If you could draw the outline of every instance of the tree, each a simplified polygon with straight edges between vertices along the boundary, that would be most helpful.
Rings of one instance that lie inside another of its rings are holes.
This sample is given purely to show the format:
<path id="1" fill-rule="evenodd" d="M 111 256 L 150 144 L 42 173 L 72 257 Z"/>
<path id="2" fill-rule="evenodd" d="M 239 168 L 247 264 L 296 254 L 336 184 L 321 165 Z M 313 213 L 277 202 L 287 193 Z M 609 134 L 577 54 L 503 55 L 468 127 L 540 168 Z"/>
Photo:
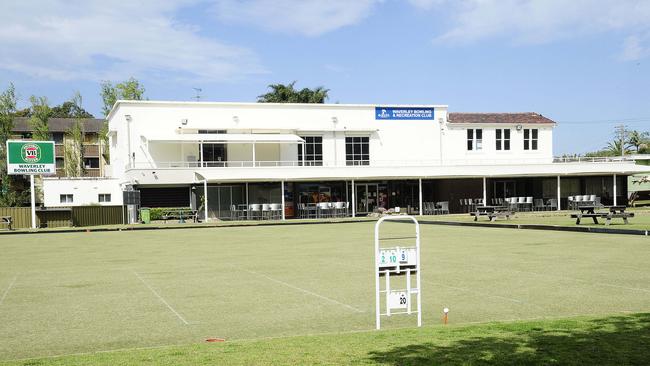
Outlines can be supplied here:
<path id="1" fill-rule="evenodd" d="M 83 126 L 80 120 L 78 118 L 66 133 L 66 142 L 64 146 L 65 164 L 66 175 L 70 177 L 79 177 L 84 175 L 85 171 L 83 149 L 84 133 Z"/>
<path id="2" fill-rule="evenodd" d="M 639 153 L 643 153 L 649 150 L 650 142 L 650 133 L 648 132 L 631 131 L 628 137 L 627 142 L 630 147 L 634 148 L 634 152 Z"/>
<path id="3" fill-rule="evenodd" d="M 271 91 L 258 97 L 258 103 L 324 103 L 328 97 L 329 89 L 325 89 L 324 87 L 317 87 L 313 89 L 305 88 L 298 90 L 295 89 L 296 80 L 286 85 L 282 84 L 272 84 L 267 87 L 271 89 Z"/>
<path id="4" fill-rule="evenodd" d="M 73 102 L 71 101 L 67 101 L 59 105 L 51 108 L 51 118 L 94 118 L 94 116 L 90 113 Z"/>
<path id="5" fill-rule="evenodd" d="M 625 154 L 629 153 L 629 150 L 626 145 L 628 145 L 623 141 L 615 140 L 610 142 L 609 142 L 605 149 L 605 151 L 609 154 L 606 156 L 621 156 Z"/>
<path id="6" fill-rule="evenodd" d="M 15 206 L 22 205 L 26 200 L 29 192 L 18 188 L 13 177 L 8 175 L 6 160 L 6 141 L 11 138 L 14 125 L 14 119 L 16 111 L 17 99 L 14 85 L 10 83 L 7 89 L 0 94 L 0 206 Z"/>
<path id="7" fill-rule="evenodd" d="M 101 89 L 100 93 L 103 103 L 103 111 L 105 118 L 109 113 L 117 100 L 142 100 L 144 97 L 145 87 L 136 79 L 132 77 L 125 81 L 114 85 L 109 81 L 103 81 L 101 84 Z"/>
<path id="8" fill-rule="evenodd" d="M 40 141 L 45 141 L 50 140 L 50 135 L 48 122 L 53 110 L 50 108 L 46 97 L 42 97 L 30 96 L 31 108 L 31 116 L 29 122 L 30 126 L 32 129 L 32 139 Z"/>

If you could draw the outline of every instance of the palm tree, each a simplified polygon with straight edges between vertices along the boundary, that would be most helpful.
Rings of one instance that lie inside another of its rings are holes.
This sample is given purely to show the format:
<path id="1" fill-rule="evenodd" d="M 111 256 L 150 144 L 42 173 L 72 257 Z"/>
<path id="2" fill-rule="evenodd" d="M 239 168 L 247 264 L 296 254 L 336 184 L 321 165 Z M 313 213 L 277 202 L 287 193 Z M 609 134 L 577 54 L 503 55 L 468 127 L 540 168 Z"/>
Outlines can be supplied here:
<path id="1" fill-rule="evenodd" d="M 609 142 L 605 150 L 609 155 L 614 156 L 621 156 L 625 154 L 629 153 L 629 149 L 624 145 L 627 145 L 623 142 L 619 140 L 614 140 L 616 141 Z"/>
<path id="2" fill-rule="evenodd" d="M 304 88 L 300 90 L 295 89 L 296 80 L 288 84 L 270 84 L 268 87 L 271 91 L 262 95 L 258 96 L 258 102 L 263 103 L 324 103 L 328 97 L 329 89 L 325 89 L 324 87 L 317 87 L 313 89 L 308 88 Z"/>

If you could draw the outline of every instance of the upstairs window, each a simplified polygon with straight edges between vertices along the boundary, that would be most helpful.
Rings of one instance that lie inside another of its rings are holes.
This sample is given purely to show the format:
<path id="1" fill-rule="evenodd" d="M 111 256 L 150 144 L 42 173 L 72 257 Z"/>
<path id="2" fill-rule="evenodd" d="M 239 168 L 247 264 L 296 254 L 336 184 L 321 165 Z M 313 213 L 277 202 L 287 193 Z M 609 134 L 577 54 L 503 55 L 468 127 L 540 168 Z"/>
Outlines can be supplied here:
<path id="1" fill-rule="evenodd" d="M 346 137 L 346 165 L 369 165 L 369 137 Z"/>
<path id="2" fill-rule="evenodd" d="M 322 136 L 305 136 L 301 138 L 305 139 L 304 148 L 305 153 L 304 158 L 304 166 L 323 166 L 322 140 Z M 302 165 L 303 157 L 303 147 L 299 143 L 298 148 L 298 160 Z"/>
<path id="3" fill-rule="evenodd" d="M 467 150 L 470 151 L 475 151 L 482 150 L 482 129 L 467 129 Z"/>
<path id="4" fill-rule="evenodd" d="M 111 194 L 99 194 L 98 197 L 98 202 L 105 202 L 103 203 L 111 202 Z"/>
<path id="5" fill-rule="evenodd" d="M 71 194 L 61 194 L 60 197 L 60 203 L 73 203 L 73 195 Z"/>
<path id="6" fill-rule="evenodd" d="M 496 150 L 500 151 L 503 150 L 510 150 L 510 129 L 496 129 Z"/>
<path id="7" fill-rule="evenodd" d="M 538 150 L 538 129 L 524 129 L 524 150 Z"/>

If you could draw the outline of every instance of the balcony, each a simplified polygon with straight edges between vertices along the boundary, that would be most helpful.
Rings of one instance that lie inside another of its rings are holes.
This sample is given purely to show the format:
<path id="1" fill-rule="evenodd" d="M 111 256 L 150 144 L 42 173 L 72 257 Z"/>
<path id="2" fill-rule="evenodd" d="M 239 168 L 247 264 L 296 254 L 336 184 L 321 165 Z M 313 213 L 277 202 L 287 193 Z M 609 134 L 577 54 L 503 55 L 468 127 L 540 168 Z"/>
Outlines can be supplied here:
<path id="1" fill-rule="evenodd" d="M 58 143 L 56 144 L 55 145 L 55 156 L 58 157 L 63 157 L 65 153 L 63 144 Z"/>
<path id="2" fill-rule="evenodd" d="M 99 145 L 97 144 L 84 144 L 83 147 L 83 153 L 84 157 L 98 157 L 100 156 L 100 152 Z"/>
<path id="3" fill-rule="evenodd" d="M 101 177 L 101 170 L 98 168 L 86 168 L 85 171 L 84 176 L 87 177 Z"/>

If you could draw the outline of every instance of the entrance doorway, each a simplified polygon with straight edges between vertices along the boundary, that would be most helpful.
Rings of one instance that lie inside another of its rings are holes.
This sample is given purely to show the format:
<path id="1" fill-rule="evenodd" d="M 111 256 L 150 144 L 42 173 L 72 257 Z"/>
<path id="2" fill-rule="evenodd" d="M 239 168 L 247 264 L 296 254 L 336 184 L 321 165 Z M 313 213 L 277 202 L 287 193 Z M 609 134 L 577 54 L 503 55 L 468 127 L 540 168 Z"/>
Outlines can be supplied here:
<path id="1" fill-rule="evenodd" d="M 374 212 L 377 207 L 379 192 L 378 184 L 356 184 L 356 212 L 362 214 L 366 214 Z"/>
<path id="2" fill-rule="evenodd" d="M 505 181 L 494 181 L 494 198 L 505 198 L 512 197 L 516 196 L 516 182 L 511 180 Z"/>

